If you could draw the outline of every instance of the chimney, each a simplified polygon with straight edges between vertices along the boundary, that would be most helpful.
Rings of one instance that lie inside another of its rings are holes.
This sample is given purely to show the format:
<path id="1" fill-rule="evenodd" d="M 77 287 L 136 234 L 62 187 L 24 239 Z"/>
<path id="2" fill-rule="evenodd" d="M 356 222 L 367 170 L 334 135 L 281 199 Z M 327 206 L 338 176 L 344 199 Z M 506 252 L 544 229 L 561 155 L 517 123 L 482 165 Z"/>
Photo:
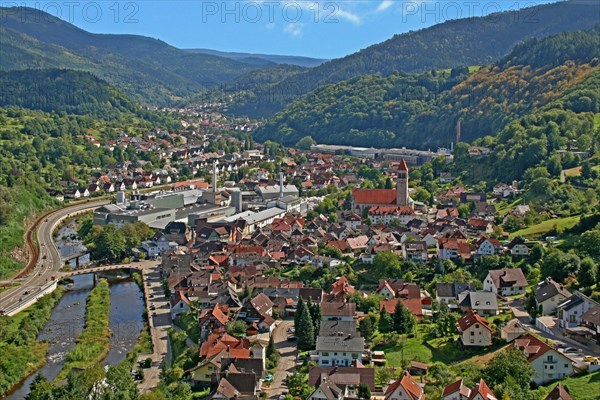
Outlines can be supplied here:
<path id="1" fill-rule="evenodd" d="M 280 190 L 279 197 L 282 198 L 284 197 L 283 194 L 284 176 L 284 173 L 282 172 L 280 172 Z"/>
<path id="2" fill-rule="evenodd" d="M 213 172 L 212 177 L 213 181 L 212 183 L 213 189 L 213 193 L 216 193 L 217 189 L 217 174 L 216 165 L 216 161 L 214 161 L 213 164 Z"/>

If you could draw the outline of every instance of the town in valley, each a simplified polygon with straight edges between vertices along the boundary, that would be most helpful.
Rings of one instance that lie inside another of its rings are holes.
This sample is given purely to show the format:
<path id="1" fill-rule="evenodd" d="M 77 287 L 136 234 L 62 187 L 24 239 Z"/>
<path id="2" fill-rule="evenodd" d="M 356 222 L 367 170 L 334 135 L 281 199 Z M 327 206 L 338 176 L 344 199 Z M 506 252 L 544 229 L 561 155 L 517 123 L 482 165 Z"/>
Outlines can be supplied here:
<path id="1" fill-rule="evenodd" d="M 107 399 L 452 400 L 600 400 L 600 5 L 572 0 L 535 5 L 531 10 L 549 18 L 538 24 L 520 24 L 509 11 L 497 13 L 499 25 L 484 23 L 485 17 L 455 20 L 402 34 L 343 58 L 316 58 L 180 49 L 143 36 L 92 34 L 56 16 L 27 20 L 42 10 L 2 7 L 0 70 L 0 329 L 0 399 Z M 443 53 L 431 61 L 428 39 Z M 395 6 L 384 0 L 373 14 Z M 451 39 L 438 38 L 439 28 Z M 296 40 L 309 40 L 293 30 Z"/>

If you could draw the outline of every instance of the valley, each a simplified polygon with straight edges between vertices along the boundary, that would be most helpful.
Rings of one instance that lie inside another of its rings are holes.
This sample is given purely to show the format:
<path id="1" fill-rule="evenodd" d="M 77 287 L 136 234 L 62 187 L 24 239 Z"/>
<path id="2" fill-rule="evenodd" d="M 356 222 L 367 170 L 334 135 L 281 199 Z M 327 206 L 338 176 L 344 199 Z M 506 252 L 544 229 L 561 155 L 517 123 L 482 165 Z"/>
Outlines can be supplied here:
<path id="1" fill-rule="evenodd" d="M 383 1 L 331 4 L 335 24 L 306 20 L 310 6 L 286 2 L 283 10 L 299 7 L 305 19 L 287 16 L 262 24 L 214 5 L 212 20 L 198 14 L 198 4 L 143 4 L 137 26 L 62 19 L 33 7 L 0 7 L 0 383 L 0 397 L 10 399 L 188 400 L 199 399 L 355 400 L 440 399 L 596 400 L 600 375 L 600 13 L 599 3 L 576 0 L 515 5 L 516 9 L 427 23 L 415 17 L 432 5 Z M 341 48 L 351 42 L 357 50 L 339 58 L 287 55 L 320 53 L 337 40 Z M 236 51 L 219 51 L 218 42 L 231 49 L 250 38 L 254 44 Z"/>

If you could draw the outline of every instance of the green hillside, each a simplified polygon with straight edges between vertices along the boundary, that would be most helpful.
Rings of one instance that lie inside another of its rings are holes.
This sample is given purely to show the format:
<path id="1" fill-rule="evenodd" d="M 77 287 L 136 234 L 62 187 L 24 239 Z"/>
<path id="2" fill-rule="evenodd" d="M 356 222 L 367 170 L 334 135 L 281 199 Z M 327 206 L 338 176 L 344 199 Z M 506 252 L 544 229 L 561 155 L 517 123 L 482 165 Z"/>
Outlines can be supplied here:
<path id="1" fill-rule="evenodd" d="M 73 25 L 38 10 L 23 9 L 23 12 L 2 10 L 3 20 L 0 29 L 0 70 L 43 68 L 74 69 L 90 72 L 142 103 L 167 104 L 186 99 L 202 89 L 217 86 L 238 76 L 263 66 L 250 64 L 212 55 L 187 52 L 171 46 L 159 40 L 136 35 L 123 35 L 93 34 L 78 28 Z"/>
<path id="2" fill-rule="evenodd" d="M 255 133 L 257 140 L 271 140 L 293 145 L 304 136 L 312 136 L 318 143 L 384 147 L 410 146 L 420 148 L 447 146 L 454 140 L 457 121 L 462 120 L 462 139 L 468 141 L 498 132 L 514 119 L 541 108 L 558 99 L 563 98 L 560 106 L 579 111 L 597 112 L 599 106 L 598 85 L 600 51 L 599 26 L 592 30 L 561 34 L 541 40 L 533 39 L 521 45 L 502 61 L 469 74 L 467 69 L 455 69 L 450 73 L 429 72 L 418 74 L 395 73 L 386 77 L 379 75 L 368 75 L 319 88 L 309 94 L 269 120 L 267 124 Z M 547 54 L 563 53 L 562 59 L 546 64 Z"/>
<path id="3" fill-rule="evenodd" d="M 274 86 L 257 90 L 250 99 L 243 98 L 231 109 L 236 112 L 257 117 L 268 117 L 281 110 L 287 105 L 320 86 L 334 83 L 367 74 L 379 74 L 387 76 L 397 71 L 412 72 L 422 72 L 434 69 L 452 68 L 463 66 L 489 64 L 507 55 L 515 45 L 530 38 L 541 38 L 561 32 L 592 28 L 598 21 L 600 13 L 600 3 L 587 1 L 566 1 L 523 9 L 517 12 L 507 12 L 495 14 L 486 17 L 455 20 L 442 23 L 429 28 L 394 36 L 390 39 L 340 59 L 336 59 L 284 80 Z"/>
<path id="4" fill-rule="evenodd" d="M 0 72 L 0 107 L 6 107 L 13 106 L 46 111 L 65 112 L 72 114 L 99 116 L 114 116 L 120 112 L 130 112 L 135 113 L 139 111 L 139 107 L 122 94 L 90 73 L 70 70 L 24 70 L 20 71 Z"/>

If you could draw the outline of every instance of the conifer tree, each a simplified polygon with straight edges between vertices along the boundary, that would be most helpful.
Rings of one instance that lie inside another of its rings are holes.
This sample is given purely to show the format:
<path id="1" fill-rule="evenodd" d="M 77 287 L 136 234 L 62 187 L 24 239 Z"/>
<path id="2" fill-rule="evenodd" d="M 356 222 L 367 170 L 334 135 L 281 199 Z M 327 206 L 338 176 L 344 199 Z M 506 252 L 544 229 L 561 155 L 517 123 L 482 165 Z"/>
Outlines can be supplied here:
<path id="1" fill-rule="evenodd" d="M 315 341 L 314 328 L 309 310 L 304 304 L 299 302 L 299 307 L 300 311 L 297 310 L 297 315 L 296 334 L 298 338 L 298 348 L 303 351 L 308 350 L 314 349 L 315 345 Z M 300 304 L 302 304 L 301 310 L 300 308 Z"/>
<path id="2" fill-rule="evenodd" d="M 388 313 L 385 308 L 381 308 L 380 315 L 378 327 L 380 333 L 388 333 L 392 331 L 393 327 L 393 321 L 391 317 Z"/>
<path id="3" fill-rule="evenodd" d="M 401 301 L 397 301 L 393 318 L 393 329 L 400 334 L 406 334 L 412 332 L 414 328 L 415 323 L 413 315 L 403 305 Z"/>

